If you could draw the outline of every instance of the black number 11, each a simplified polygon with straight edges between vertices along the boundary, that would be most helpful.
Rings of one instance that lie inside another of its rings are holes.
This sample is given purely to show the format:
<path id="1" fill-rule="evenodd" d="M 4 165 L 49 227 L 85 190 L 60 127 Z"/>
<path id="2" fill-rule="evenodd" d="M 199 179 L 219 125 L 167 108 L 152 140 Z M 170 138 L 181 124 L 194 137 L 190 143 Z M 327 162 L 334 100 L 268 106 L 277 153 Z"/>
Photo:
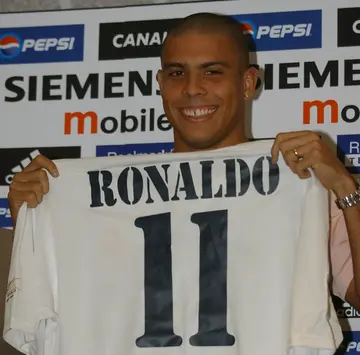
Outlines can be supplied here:
<path id="1" fill-rule="evenodd" d="M 198 333 L 190 337 L 189 341 L 192 346 L 232 346 L 235 342 L 235 338 L 227 332 L 227 210 L 219 210 L 192 214 L 190 221 L 198 225 L 200 233 L 200 273 L 198 329 Z M 143 230 L 145 241 L 145 330 L 144 335 L 135 340 L 138 347 L 162 347 L 181 346 L 182 338 L 174 333 L 173 324 L 172 260 L 171 249 L 171 217 L 169 213 L 136 218 L 134 224 Z"/>

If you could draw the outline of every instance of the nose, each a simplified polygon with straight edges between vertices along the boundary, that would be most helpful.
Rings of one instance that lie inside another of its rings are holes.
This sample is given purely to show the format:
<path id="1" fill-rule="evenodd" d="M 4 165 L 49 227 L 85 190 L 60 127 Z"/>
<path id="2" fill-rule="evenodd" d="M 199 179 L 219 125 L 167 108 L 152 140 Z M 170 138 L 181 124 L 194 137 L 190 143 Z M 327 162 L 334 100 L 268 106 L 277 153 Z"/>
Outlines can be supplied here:
<path id="1" fill-rule="evenodd" d="M 183 92 L 182 90 L 183 95 L 187 97 L 191 97 L 202 96 L 206 94 L 206 90 L 201 79 L 200 75 L 192 73 L 193 74 L 188 74 L 184 83 Z"/>

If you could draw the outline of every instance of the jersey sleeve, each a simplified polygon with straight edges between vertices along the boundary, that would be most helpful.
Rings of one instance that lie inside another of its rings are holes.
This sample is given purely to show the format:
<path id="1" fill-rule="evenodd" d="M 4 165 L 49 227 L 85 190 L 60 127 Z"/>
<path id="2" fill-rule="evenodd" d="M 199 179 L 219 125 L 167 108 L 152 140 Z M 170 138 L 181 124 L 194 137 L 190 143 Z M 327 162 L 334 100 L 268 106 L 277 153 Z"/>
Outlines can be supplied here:
<path id="1" fill-rule="evenodd" d="M 329 285 L 329 197 L 328 191 L 324 189 L 316 178 L 308 179 L 309 186 L 303 200 L 302 215 L 297 243 L 295 268 L 294 272 L 291 338 L 292 346 L 297 347 L 309 347 L 332 353 L 336 350 L 343 338 L 340 326 L 331 299 Z"/>
<path id="2" fill-rule="evenodd" d="M 55 339 L 57 332 L 57 315 L 55 311 L 55 292 L 56 276 L 49 273 L 51 260 L 54 256 L 50 247 L 51 236 L 46 233 L 46 227 L 37 227 L 37 211 L 30 209 L 24 204 L 19 211 L 17 227 L 16 227 L 6 296 L 4 328 L 4 340 L 22 353 L 30 355 L 55 355 L 54 348 Z"/>
<path id="3" fill-rule="evenodd" d="M 334 194 L 331 194 L 331 219 L 330 250 L 332 277 L 332 290 L 335 295 L 341 298 L 345 301 L 345 297 L 350 283 L 353 278 L 353 266 L 350 247 L 349 239 L 343 213 L 340 209 L 338 209 L 335 203 L 336 198 Z"/>

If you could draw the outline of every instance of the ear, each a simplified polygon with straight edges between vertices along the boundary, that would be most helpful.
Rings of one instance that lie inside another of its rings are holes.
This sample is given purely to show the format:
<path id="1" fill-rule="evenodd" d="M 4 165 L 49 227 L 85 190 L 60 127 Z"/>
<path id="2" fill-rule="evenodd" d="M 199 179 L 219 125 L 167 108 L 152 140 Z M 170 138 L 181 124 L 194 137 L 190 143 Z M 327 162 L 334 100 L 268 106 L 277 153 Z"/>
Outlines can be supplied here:
<path id="1" fill-rule="evenodd" d="M 159 85 L 160 94 L 162 94 L 163 80 L 163 74 L 162 70 L 158 70 L 156 77 L 157 81 Z"/>
<path id="2" fill-rule="evenodd" d="M 251 66 L 247 70 L 244 74 L 244 81 L 243 79 L 244 86 L 244 96 L 245 100 L 251 99 L 254 95 L 256 87 L 256 85 L 258 77 L 258 73 L 256 68 Z"/>

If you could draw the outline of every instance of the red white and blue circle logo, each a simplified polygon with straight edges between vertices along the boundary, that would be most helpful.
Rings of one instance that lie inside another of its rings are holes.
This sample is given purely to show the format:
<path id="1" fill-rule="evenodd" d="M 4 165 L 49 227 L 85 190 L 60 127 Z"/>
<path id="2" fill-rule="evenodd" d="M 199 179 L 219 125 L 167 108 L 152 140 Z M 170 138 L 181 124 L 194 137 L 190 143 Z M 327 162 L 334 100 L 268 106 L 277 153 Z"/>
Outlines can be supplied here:
<path id="1" fill-rule="evenodd" d="M 4 34 L 6 35 L 0 37 L 0 55 L 5 58 L 9 58 L 10 59 L 16 57 L 21 51 L 21 43 L 22 45 L 20 38 L 15 35 L 11 34 Z"/>
<path id="2" fill-rule="evenodd" d="M 246 21 L 241 21 L 240 25 L 244 35 L 253 37 L 255 40 L 257 32 L 257 28 L 252 22 Z"/>

